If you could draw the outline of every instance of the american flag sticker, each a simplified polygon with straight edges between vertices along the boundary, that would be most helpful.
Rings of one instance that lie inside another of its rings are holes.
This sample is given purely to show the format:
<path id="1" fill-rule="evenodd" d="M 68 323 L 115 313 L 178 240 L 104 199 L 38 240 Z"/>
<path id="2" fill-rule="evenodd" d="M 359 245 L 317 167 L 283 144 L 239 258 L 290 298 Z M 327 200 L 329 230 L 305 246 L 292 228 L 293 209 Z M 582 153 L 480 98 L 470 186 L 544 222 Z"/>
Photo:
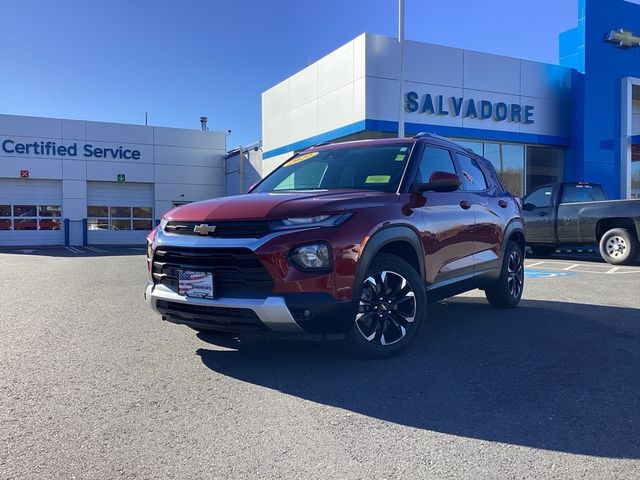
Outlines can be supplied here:
<path id="1" fill-rule="evenodd" d="M 213 277 L 211 273 L 180 270 L 179 272 L 178 293 L 181 295 L 185 295 L 190 297 L 209 298 L 213 298 Z"/>

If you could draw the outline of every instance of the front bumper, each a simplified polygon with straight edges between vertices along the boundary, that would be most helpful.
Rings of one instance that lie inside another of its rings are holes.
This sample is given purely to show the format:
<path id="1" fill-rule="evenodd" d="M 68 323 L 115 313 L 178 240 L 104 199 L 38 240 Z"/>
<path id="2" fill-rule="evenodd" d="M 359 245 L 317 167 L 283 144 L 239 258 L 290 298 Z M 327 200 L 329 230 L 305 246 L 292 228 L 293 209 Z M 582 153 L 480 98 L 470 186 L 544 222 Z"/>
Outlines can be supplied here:
<path id="1" fill-rule="evenodd" d="M 231 298 L 203 299 L 185 297 L 162 285 L 153 285 L 150 281 L 146 286 L 144 297 L 149 306 L 165 320 L 173 323 L 187 325 L 197 329 L 236 333 L 274 333 L 280 336 L 293 335 L 342 335 L 348 331 L 351 326 L 355 313 L 355 308 L 353 302 L 339 302 L 328 299 L 328 295 L 318 294 L 288 294 L 284 297 L 280 296 L 270 296 L 264 299 Z"/>
<path id="2" fill-rule="evenodd" d="M 261 331 L 265 328 L 272 331 L 286 333 L 304 333 L 302 327 L 295 321 L 282 297 L 272 296 L 262 299 L 232 298 L 203 299 L 185 297 L 162 285 L 154 285 L 149 281 L 145 290 L 145 298 L 150 307 L 166 320 L 199 328 L 233 332 Z M 248 315 L 245 311 L 252 312 L 254 316 Z"/>
<path id="3" fill-rule="evenodd" d="M 352 266 L 336 261 L 333 273 L 321 275 L 303 272 L 288 267 L 286 257 L 292 245 L 309 243 L 319 235 L 316 230 L 302 230 L 294 232 L 276 232 L 260 238 L 207 238 L 173 235 L 158 231 L 153 241 L 154 255 L 151 271 L 156 283 L 149 282 L 145 290 L 145 297 L 151 308 L 168 321 L 201 329 L 231 332 L 257 332 L 298 335 L 303 334 L 344 334 L 353 324 L 355 309 L 351 298 Z M 176 272 L 184 263 L 195 271 L 214 271 L 221 281 L 216 280 L 220 297 L 213 299 L 188 298 L 177 294 Z M 157 260 L 155 255 L 162 250 L 166 251 Z M 266 277 L 274 284 L 267 285 Z M 321 237 L 322 242 L 332 240 Z M 345 251 L 343 246 L 336 251 Z"/>

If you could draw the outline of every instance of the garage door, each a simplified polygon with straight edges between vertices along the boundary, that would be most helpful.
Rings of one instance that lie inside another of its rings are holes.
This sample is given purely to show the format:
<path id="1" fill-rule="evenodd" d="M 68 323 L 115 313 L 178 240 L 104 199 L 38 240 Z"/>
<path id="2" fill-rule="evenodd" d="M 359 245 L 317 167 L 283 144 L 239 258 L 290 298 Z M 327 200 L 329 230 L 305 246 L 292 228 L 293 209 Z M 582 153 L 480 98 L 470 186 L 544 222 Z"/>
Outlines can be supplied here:
<path id="1" fill-rule="evenodd" d="M 0 245 L 22 246 L 33 245 L 62 245 L 64 241 L 62 217 L 62 182 L 58 180 L 12 179 L 0 179 Z"/>
<path id="2" fill-rule="evenodd" d="M 87 182 L 87 208 L 88 244 L 144 244 L 147 235 L 153 227 L 153 217 L 154 187 L 152 183 Z"/>

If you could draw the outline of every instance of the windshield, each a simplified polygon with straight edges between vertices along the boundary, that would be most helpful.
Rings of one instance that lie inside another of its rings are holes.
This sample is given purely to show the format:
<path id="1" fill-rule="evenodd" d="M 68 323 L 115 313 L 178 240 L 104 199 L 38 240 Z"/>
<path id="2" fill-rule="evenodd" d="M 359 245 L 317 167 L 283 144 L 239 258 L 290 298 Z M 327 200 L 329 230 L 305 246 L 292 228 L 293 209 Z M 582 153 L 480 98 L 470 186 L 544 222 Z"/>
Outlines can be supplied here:
<path id="1" fill-rule="evenodd" d="M 254 189 L 252 193 L 284 191 L 339 189 L 366 189 L 392 192 L 396 192 L 411 150 L 412 143 L 401 144 L 330 149 L 305 153 L 295 156 L 276 170 Z"/>

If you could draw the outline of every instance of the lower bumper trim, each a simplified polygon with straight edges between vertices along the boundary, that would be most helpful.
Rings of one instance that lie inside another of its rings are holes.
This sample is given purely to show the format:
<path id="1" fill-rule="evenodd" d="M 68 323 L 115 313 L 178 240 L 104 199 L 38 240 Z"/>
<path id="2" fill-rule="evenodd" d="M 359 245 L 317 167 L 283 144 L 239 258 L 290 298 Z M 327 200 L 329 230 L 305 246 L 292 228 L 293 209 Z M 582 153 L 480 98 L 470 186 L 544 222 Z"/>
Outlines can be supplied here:
<path id="1" fill-rule="evenodd" d="M 245 324 L 253 315 L 270 330 L 286 333 L 304 333 L 304 331 L 293 318 L 283 298 L 274 296 L 263 299 L 229 298 L 205 299 L 184 297 L 163 285 L 154 285 L 150 282 L 145 289 L 145 298 L 152 309 L 172 322 L 196 326 L 209 323 L 214 329 L 217 324 L 223 329 L 224 323 L 235 324 L 241 323 Z M 255 330 L 251 325 L 244 325 L 250 327 L 250 329 Z M 242 325 L 235 325 L 242 329 Z M 232 326 L 232 330 L 238 330 Z M 247 311 L 252 312 L 249 316 Z"/>

